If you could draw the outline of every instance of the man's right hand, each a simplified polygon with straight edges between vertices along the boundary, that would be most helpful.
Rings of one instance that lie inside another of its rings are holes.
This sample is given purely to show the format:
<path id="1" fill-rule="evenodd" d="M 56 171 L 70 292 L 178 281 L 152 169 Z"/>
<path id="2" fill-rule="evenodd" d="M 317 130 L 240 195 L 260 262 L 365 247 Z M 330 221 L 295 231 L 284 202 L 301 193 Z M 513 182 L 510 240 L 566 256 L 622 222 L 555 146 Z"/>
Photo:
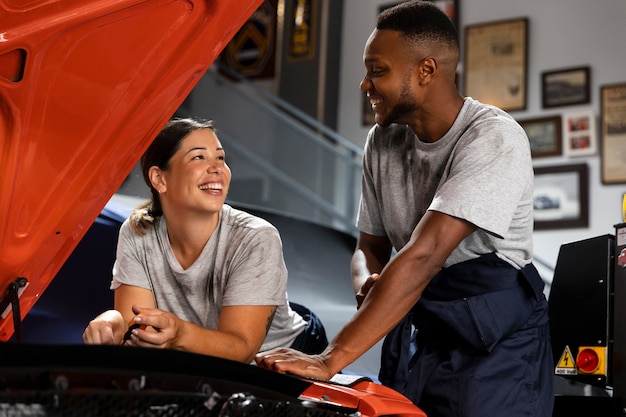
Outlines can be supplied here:
<path id="1" fill-rule="evenodd" d="M 368 277 L 359 290 L 356 295 L 357 309 L 359 309 L 362 303 L 367 295 L 379 278 L 379 273 L 375 273 L 368 276 Z"/>

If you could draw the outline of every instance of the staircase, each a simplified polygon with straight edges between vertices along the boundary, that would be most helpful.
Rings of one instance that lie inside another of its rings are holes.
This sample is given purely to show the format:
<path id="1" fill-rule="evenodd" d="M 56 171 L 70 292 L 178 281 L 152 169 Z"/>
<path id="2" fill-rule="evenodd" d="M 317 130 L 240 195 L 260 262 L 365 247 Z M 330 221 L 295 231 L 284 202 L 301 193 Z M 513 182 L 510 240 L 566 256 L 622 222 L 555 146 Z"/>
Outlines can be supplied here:
<path id="1" fill-rule="evenodd" d="M 228 202 L 236 206 L 262 209 L 324 225 L 351 234 L 356 235 L 355 219 L 360 190 L 362 149 L 261 87 L 235 74 L 226 74 L 214 66 L 205 75 L 178 111 L 176 115 L 200 117 L 214 120 L 218 130 L 218 134 L 226 151 L 227 161 L 233 173 Z"/>

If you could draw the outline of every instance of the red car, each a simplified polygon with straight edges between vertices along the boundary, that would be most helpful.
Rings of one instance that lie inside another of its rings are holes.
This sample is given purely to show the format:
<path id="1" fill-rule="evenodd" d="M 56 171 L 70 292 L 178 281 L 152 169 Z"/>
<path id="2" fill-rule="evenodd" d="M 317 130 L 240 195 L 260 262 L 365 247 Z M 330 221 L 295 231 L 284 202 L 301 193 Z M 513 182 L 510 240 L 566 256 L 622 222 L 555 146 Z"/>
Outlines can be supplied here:
<path id="1" fill-rule="evenodd" d="M 241 415 L 265 415 L 426 416 L 420 409 L 400 394 L 364 378 L 341 377 L 333 381 L 315 381 L 279 374 L 250 365 L 177 351 L 131 349 L 113 346 L 35 345 L 20 343 L 21 321 L 26 317 L 165 122 L 170 118 L 221 51 L 263 0 L 40 0 L 18 1 L 0 1 L 0 308 L 0 365 L 2 369 L 1 409 L 11 415 Z"/>

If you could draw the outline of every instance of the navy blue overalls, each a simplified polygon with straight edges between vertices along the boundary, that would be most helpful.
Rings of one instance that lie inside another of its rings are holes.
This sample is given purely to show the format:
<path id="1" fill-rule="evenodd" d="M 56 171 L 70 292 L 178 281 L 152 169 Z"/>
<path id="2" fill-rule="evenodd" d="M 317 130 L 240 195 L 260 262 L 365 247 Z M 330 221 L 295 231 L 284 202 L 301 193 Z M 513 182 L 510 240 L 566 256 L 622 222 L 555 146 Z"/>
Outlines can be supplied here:
<path id="1" fill-rule="evenodd" d="M 552 416 L 554 368 L 550 342 L 547 301 L 543 293 L 543 282 L 532 263 L 519 271 L 492 253 L 442 269 L 433 279 L 411 311 L 385 338 L 382 349 L 380 381 L 407 396 L 430 417 L 456 416 L 471 417 L 516 417 L 520 416 L 547 417 Z"/>

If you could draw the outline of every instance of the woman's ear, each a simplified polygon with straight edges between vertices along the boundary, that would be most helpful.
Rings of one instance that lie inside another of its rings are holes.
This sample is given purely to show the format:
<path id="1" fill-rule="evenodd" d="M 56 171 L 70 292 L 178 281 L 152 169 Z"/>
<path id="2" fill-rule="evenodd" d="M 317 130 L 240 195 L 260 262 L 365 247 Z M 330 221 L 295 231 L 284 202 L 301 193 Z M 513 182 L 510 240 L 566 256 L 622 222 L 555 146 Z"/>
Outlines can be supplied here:
<path id="1" fill-rule="evenodd" d="M 148 175 L 153 188 L 160 194 L 166 192 L 166 184 L 160 168 L 156 166 L 149 167 Z"/>

